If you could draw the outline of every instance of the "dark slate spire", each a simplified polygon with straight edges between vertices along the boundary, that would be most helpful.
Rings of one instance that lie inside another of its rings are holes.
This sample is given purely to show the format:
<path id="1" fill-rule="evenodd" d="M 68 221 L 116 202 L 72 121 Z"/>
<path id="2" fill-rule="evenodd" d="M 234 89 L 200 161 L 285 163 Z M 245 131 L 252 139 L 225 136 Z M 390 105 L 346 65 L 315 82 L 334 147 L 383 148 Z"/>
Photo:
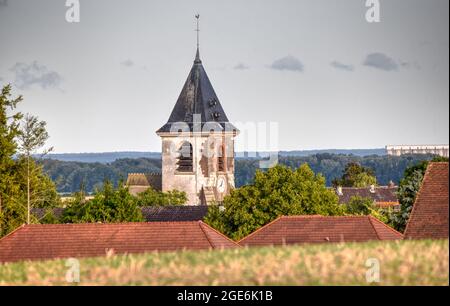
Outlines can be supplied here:
<path id="1" fill-rule="evenodd" d="M 198 48 L 195 59 L 187 79 L 169 118 L 167 123 L 156 132 L 158 133 L 169 132 L 173 123 L 180 122 L 184 122 L 188 124 L 191 130 L 194 122 L 194 114 L 198 114 L 200 120 L 202 125 L 207 122 L 214 122 L 220 124 L 221 128 L 225 128 L 225 123 L 229 122 L 227 117 L 212 86 L 200 59 Z"/>
<path id="2" fill-rule="evenodd" d="M 204 69 L 200 58 L 199 45 L 199 15 L 194 16 L 197 20 L 197 47 L 196 54 L 193 66 L 184 85 L 180 95 L 174 107 L 167 123 L 158 130 L 157 133 L 163 133 L 170 132 L 171 128 L 174 123 L 183 122 L 188 124 L 190 131 L 194 131 L 194 124 L 199 124 L 200 126 L 196 125 L 196 128 L 203 128 L 204 124 L 208 122 L 208 130 L 214 129 L 216 131 L 221 129 L 232 132 L 238 132 L 237 129 L 230 124 L 224 111 Z M 182 127 L 176 125 L 176 131 Z M 194 121 L 194 115 L 197 115 L 196 119 Z"/>
<path id="3" fill-rule="evenodd" d="M 199 49 L 197 46 L 196 56 L 194 62 L 196 64 L 200 64 L 203 62 L 201 62 Z"/>

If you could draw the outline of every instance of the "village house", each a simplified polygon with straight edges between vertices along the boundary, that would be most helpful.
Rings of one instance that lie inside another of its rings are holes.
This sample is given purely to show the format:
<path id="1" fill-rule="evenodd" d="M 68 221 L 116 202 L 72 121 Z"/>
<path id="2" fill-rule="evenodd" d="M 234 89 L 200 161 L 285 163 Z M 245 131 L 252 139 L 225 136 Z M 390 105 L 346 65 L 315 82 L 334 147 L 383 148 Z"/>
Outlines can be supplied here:
<path id="1" fill-rule="evenodd" d="M 240 246 L 236 243 L 206 224 L 200 221 L 191 222 L 153 222 L 131 223 L 115 223 L 105 224 L 97 223 L 75 224 L 42 224 L 24 225 L 6 236 L 0 239 L 0 263 L 30 260 L 43 260 L 63 258 L 99 257 L 114 254 L 125 254 L 144 253 L 156 251 L 198 250 L 211 249 L 235 248 Z"/>
<path id="2" fill-rule="evenodd" d="M 372 185 L 368 187 L 338 187 L 334 189 L 336 194 L 339 198 L 339 204 L 347 204 L 350 202 L 351 198 L 356 196 L 364 198 L 368 198 L 372 199 L 375 206 L 382 208 L 387 208 L 389 207 L 395 210 L 400 210 L 400 204 L 398 200 L 397 193 L 398 188 L 395 184 L 391 182 L 388 186 L 378 186 Z"/>
<path id="3" fill-rule="evenodd" d="M 239 241 L 238 243 L 243 246 L 289 245 L 294 244 L 319 243 L 360 242 L 375 240 L 398 240 L 403 239 L 403 235 L 372 216 L 334 216 L 307 215 L 303 216 L 282 216 L 257 230 Z"/>

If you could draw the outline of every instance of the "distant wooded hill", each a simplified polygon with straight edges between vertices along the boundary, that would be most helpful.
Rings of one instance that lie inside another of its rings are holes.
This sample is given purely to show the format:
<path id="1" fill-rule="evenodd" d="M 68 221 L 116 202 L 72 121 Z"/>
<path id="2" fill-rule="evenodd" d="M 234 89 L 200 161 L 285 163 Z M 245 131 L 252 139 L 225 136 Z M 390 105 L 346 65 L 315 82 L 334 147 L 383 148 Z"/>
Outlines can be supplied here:
<path id="1" fill-rule="evenodd" d="M 157 159 L 161 157 L 161 152 L 135 152 L 131 151 L 129 152 L 113 152 L 91 153 L 58 153 L 60 154 L 53 153 L 46 156 L 49 159 L 64 161 L 71 161 L 91 163 L 111 163 L 119 159 L 125 159 L 130 158 L 134 159 L 139 158 L 150 158 Z M 323 153 L 342 154 L 349 154 L 358 156 L 377 155 L 385 155 L 385 149 L 380 149 L 341 149 L 319 150 L 309 150 L 287 151 L 280 151 L 279 156 L 306 156 Z M 253 152 L 237 152 L 236 154 L 237 158 L 263 156 L 267 155 L 267 153 L 261 153 L 257 154 Z"/>
<path id="2" fill-rule="evenodd" d="M 47 159 L 41 161 L 44 167 L 44 171 L 56 182 L 58 191 L 62 193 L 71 193 L 79 190 L 83 182 L 86 191 L 92 191 L 101 185 L 105 179 L 109 180 L 116 184 L 121 180 L 125 180 L 128 173 L 141 172 L 160 172 L 161 166 L 161 158 L 124 158 L 108 163 L 63 161 Z M 350 162 L 357 162 L 366 167 L 374 169 L 379 185 L 387 185 L 391 179 L 396 184 L 401 179 L 406 168 L 423 160 L 430 160 L 433 155 L 407 155 L 398 157 L 383 155 L 360 156 L 343 154 L 322 153 L 306 156 L 279 156 L 279 163 L 295 168 L 306 162 L 317 173 L 321 173 L 326 177 L 327 185 L 330 186 L 333 179 L 341 176 L 346 165 Z M 235 165 L 236 187 L 250 183 L 253 179 L 255 172 L 259 167 L 259 158 L 237 158 Z"/>

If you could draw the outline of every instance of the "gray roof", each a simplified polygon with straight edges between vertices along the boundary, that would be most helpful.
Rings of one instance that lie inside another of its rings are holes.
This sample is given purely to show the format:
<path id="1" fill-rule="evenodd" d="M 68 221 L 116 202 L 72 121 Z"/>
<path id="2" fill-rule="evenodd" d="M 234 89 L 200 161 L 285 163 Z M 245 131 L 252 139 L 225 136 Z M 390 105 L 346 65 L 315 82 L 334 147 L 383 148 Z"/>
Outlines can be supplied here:
<path id="1" fill-rule="evenodd" d="M 145 206 L 140 208 L 144 218 L 146 222 L 162 222 L 185 221 L 198 221 L 203 220 L 206 215 L 208 211 L 208 206 Z M 43 209 L 45 208 L 33 208 L 31 213 L 39 219 L 44 217 L 46 213 L 52 211 L 56 218 L 60 218 L 62 215 L 65 209 L 63 208 Z"/>
<path id="2" fill-rule="evenodd" d="M 354 187 L 342 187 L 342 192 L 340 195 L 335 188 L 335 191 L 339 198 L 339 203 L 343 204 L 345 203 L 349 203 L 352 197 L 357 196 L 365 198 L 370 198 L 377 203 L 398 203 L 398 199 L 396 194 L 398 187 L 394 186 L 393 187 L 387 186 L 376 186 L 372 193 L 369 187 L 362 188 Z"/>
<path id="3" fill-rule="evenodd" d="M 215 129 L 216 131 L 227 128 L 228 131 L 238 131 L 235 127 L 231 125 L 212 86 L 210 81 L 200 59 L 199 52 L 197 49 L 196 58 L 178 99 L 166 124 L 161 127 L 156 133 L 170 132 L 173 123 L 180 122 L 187 123 L 192 132 L 194 124 L 194 114 L 200 115 L 200 119 L 201 129 L 207 121 L 208 123 L 208 130 Z"/>
<path id="4" fill-rule="evenodd" d="M 156 222 L 154 221 L 162 222 L 185 221 L 198 221 L 203 220 L 206 215 L 208 211 L 208 206 L 150 206 L 146 207 L 142 207 L 142 213 L 144 217 L 147 222 Z"/>

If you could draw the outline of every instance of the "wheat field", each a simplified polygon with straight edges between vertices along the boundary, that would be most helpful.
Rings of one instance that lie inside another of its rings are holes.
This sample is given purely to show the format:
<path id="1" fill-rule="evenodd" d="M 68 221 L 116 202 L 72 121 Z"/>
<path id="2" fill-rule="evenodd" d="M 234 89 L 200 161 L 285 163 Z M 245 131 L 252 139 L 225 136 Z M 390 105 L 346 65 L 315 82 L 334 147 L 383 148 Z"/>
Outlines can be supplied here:
<path id="1" fill-rule="evenodd" d="M 231 250 L 183 251 L 168 253 L 153 253 L 134 255 L 109 255 L 102 258 L 87 258 L 79 259 L 79 269 L 73 274 L 73 262 L 65 260 L 57 260 L 42 262 L 28 262 L 12 263 L 0 265 L 0 285 L 449 285 L 449 240 L 417 241 L 375 242 L 251 248 L 244 248 Z"/>

